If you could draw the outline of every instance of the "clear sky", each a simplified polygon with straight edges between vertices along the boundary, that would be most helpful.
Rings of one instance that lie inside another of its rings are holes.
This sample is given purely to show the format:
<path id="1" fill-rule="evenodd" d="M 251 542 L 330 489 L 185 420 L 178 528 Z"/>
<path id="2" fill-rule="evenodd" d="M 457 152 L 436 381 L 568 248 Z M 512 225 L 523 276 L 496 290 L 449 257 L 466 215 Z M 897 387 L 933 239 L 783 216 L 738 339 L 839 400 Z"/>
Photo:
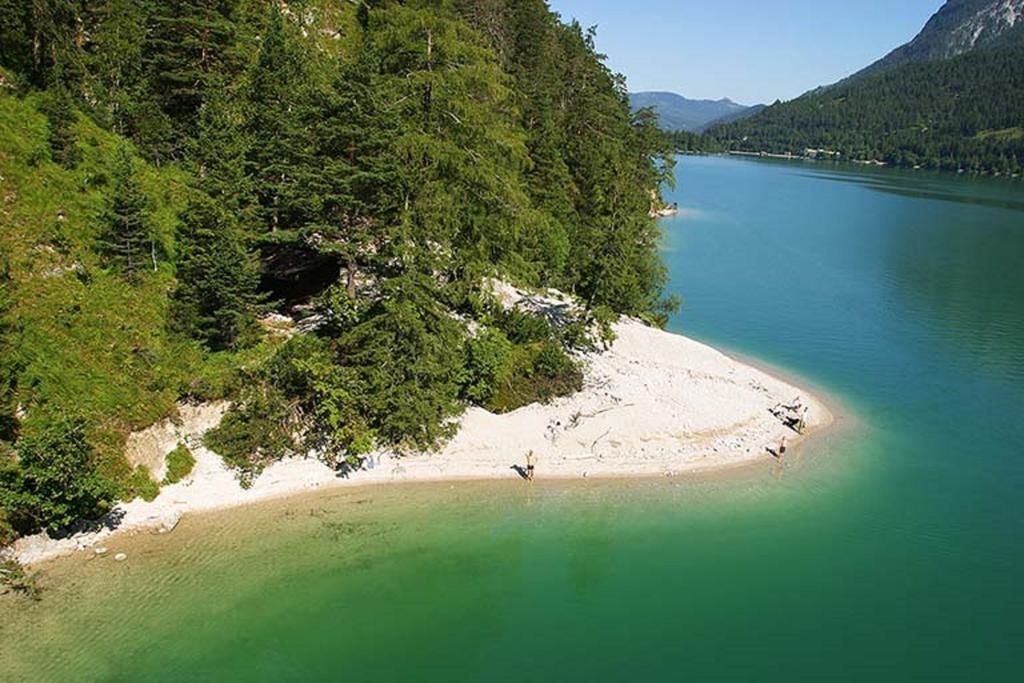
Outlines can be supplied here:
<path id="1" fill-rule="evenodd" d="M 608 66 L 627 77 L 630 91 L 668 90 L 693 98 L 728 98 L 747 104 L 789 99 L 817 86 L 832 83 L 878 59 L 897 46 L 913 38 L 944 0 L 550 0 L 551 6 L 567 20 L 577 18 L 584 27 L 598 25 L 598 48 L 609 56 Z"/>

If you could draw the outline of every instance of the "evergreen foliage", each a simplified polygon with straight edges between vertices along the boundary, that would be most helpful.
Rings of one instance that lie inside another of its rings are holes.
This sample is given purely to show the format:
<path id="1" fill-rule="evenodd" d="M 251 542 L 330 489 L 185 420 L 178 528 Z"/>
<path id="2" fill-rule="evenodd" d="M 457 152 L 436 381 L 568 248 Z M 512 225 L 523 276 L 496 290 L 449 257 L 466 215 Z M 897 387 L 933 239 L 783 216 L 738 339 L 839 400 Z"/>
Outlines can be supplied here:
<path id="1" fill-rule="evenodd" d="M 156 241 L 150 221 L 150 201 L 142 190 L 136 178 L 133 157 L 127 150 L 121 150 L 114 169 L 114 189 L 102 218 L 101 250 L 108 264 L 123 275 L 130 282 L 137 282 L 141 274 L 150 264 L 153 270 L 157 268 Z"/>
<path id="2" fill-rule="evenodd" d="M 17 383 L 20 370 L 17 354 L 18 343 L 16 334 L 17 328 L 11 311 L 14 301 L 13 283 L 5 263 L 0 259 L 0 447 L 4 441 L 13 441 L 17 432 L 17 421 L 16 417 L 17 407 Z"/>
<path id="3" fill-rule="evenodd" d="M 178 284 L 173 294 L 173 321 L 177 330 L 202 341 L 212 350 L 236 348 L 254 335 L 254 313 L 257 302 L 258 264 L 254 255 L 247 251 L 234 215 L 206 195 L 198 195 L 183 213 L 178 235 Z"/>
<path id="4" fill-rule="evenodd" d="M 836 152 L 841 159 L 882 161 L 894 165 L 980 172 L 1024 173 L 1024 50 L 980 50 L 949 60 L 913 62 L 822 89 L 785 103 L 777 103 L 747 120 L 713 128 L 707 135 L 734 150 L 803 154 L 806 149 Z"/>
<path id="5" fill-rule="evenodd" d="M 51 89 L 50 96 L 44 101 L 43 112 L 47 116 L 49 127 L 48 141 L 52 160 L 67 169 L 74 169 L 80 158 L 80 153 L 77 147 L 77 139 L 72 128 L 75 122 L 75 107 L 69 91 L 62 81 L 58 81 Z"/>
<path id="6" fill-rule="evenodd" d="M 593 33 L 561 22 L 543 0 L 419 0 L 340 3 L 329 0 L 95 0 L 0 0 L 0 62 L 17 75 L 24 97 L 0 93 L 0 132 L 13 151 L 0 162 L 20 193 L 10 232 L 0 237 L 19 259 L 13 303 L 25 330 L 0 329 L 0 344 L 23 341 L 17 366 L 0 358 L 0 419 L 19 456 L 4 465 L 7 516 L 19 531 L 97 512 L 115 495 L 96 487 L 108 481 L 118 495 L 153 495 L 155 485 L 119 457 L 125 433 L 167 414 L 175 399 L 230 395 L 235 407 L 207 440 L 249 483 L 269 461 L 312 448 L 334 466 L 354 465 L 372 448 L 430 449 L 443 443 L 466 404 L 503 411 L 579 389 L 582 374 L 569 352 L 590 345 L 587 323 L 621 314 L 655 316 L 664 308 L 657 224 L 648 216 L 652 195 L 671 175 L 671 146 L 648 113 L 631 114 L 623 83 L 596 52 Z M 81 403 L 82 421 L 54 423 L 71 431 L 81 482 L 90 493 L 66 502 L 54 488 L 31 487 L 22 456 L 39 450 L 14 415 L 15 389 L 30 418 Z M 473 304 L 482 281 L 489 276 L 576 293 L 586 309 L 579 323 L 558 332 L 540 318 Z M 269 307 L 311 320 L 292 338 L 261 337 L 256 315 Z M 47 117 L 22 113 L 49 88 Z M 49 148 L 59 165 L 30 163 Z M 56 190 L 45 197 L 36 176 Z"/>

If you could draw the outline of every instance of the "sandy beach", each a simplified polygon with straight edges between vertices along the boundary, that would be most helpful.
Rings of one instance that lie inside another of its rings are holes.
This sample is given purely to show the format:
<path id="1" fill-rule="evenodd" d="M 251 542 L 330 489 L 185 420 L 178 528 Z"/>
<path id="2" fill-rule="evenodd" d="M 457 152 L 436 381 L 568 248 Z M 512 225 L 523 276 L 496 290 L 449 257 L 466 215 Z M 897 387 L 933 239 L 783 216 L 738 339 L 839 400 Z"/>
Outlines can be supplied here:
<path id="1" fill-rule="evenodd" d="M 153 502 L 138 500 L 120 504 L 112 517 L 117 522 L 59 540 L 40 534 L 17 541 L 16 557 L 28 565 L 80 550 L 99 549 L 109 534 L 145 528 L 159 532 L 171 532 L 182 515 L 247 504 L 320 488 L 378 483 L 453 480 L 507 479 L 510 485 L 526 485 L 514 466 L 523 466 L 528 450 L 537 454 L 537 478 L 566 478 L 667 476 L 726 468 L 770 458 L 784 436 L 790 448 L 834 420 L 825 404 L 810 393 L 694 340 L 625 319 L 615 325 L 616 339 L 609 349 L 584 355 L 585 383 L 582 392 L 542 405 L 532 405 L 501 416 L 473 407 L 462 416 L 459 433 L 439 452 L 400 457 L 390 453 L 374 453 L 364 469 L 342 478 L 314 457 L 288 459 L 269 466 L 249 489 L 243 489 L 219 456 L 202 446 L 204 432 L 216 425 L 228 405 L 181 406 L 179 420 L 160 423 L 129 439 L 129 459 L 147 464 L 156 478 L 163 475 L 162 457 L 180 441 L 190 444 L 197 462 L 192 474 L 179 483 L 164 487 Z M 772 407 L 797 401 L 806 407 L 806 429 L 802 437 L 772 413 Z M 519 293 L 509 291 L 504 296 L 518 299 Z M 529 308 L 530 301 L 510 301 Z"/>

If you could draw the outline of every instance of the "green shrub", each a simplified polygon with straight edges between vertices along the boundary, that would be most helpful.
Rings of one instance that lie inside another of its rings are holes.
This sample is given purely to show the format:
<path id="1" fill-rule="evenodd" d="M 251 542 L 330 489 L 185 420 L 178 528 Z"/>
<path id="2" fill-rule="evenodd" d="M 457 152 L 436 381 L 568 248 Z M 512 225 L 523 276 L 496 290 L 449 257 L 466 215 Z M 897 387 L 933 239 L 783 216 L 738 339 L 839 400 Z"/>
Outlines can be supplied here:
<path id="1" fill-rule="evenodd" d="M 132 500 L 136 498 L 141 498 L 147 502 L 153 501 L 159 494 L 160 489 L 159 484 L 151 478 L 148 468 L 143 465 L 138 465 L 134 469 L 128 479 L 125 483 L 123 497 L 127 500 Z"/>
<path id="2" fill-rule="evenodd" d="M 86 425 L 82 419 L 59 414 L 38 414 L 26 427 L 23 436 L 16 444 L 17 460 L 1 459 L 0 464 L 0 505 L 7 510 L 10 525 L 21 534 L 32 533 L 44 528 L 54 531 L 62 529 L 78 519 L 97 519 L 110 510 L 118 492 L 116 486 L 99 472 L 95 455 L 85 436 Z"/>
<path id="3" fill-rule="evenodd" d="M 487 328 L 476 337 L 469 340 L 466 346 L 466 367 L 467 379 L 463 392 L 465 399 L 477 404 L 487 404 L 497 392 L 502 383 L 507 382 L 514 368 L 514 354 L 515 348 L 501 329 Z"/>
<path id="4" fill-rule="evenodd" d="M 582 389 L 582 372 L 575 361 L 567 354 L 557 340 L 551 339 L 538 343 L 516 347 L 514 366 L 506 381 L 499 384 L 497 390 L 484 407 L 496 413 L 506 413 L 536 402 L 545 403 L 557 397 L 569 395 Z"/>
<path id="5" fill-rule="evenodd" d="M 167 485 L 176 483 L 180 481 L 190 474 L 196 462 L 192 453 L 186 445 L 182 443 L 167 455 L 166 462 L 166 475 L 163 483 Z"/>
<path id="6" fill-rule="evenodd" d="M 9 521 L 7 511 L 2 507 L 0 507 L 0 549 L 14 542 L 18 535 Z"/>

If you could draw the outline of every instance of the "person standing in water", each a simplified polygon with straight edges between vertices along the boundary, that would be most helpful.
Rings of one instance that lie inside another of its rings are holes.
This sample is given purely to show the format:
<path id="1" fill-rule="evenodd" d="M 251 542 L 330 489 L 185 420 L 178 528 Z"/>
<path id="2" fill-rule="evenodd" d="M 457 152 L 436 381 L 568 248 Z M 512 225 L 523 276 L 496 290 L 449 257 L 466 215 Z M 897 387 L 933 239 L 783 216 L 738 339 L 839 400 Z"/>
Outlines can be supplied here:
<path id="1" fill-rule="evenodd" d="M 534 451 L 530 450 L 526 456 L 526 469 L 527 477 L 526 477 L 528 481 L 533 481 L 534 477 L 535 470 L 536 458 Z"/>

